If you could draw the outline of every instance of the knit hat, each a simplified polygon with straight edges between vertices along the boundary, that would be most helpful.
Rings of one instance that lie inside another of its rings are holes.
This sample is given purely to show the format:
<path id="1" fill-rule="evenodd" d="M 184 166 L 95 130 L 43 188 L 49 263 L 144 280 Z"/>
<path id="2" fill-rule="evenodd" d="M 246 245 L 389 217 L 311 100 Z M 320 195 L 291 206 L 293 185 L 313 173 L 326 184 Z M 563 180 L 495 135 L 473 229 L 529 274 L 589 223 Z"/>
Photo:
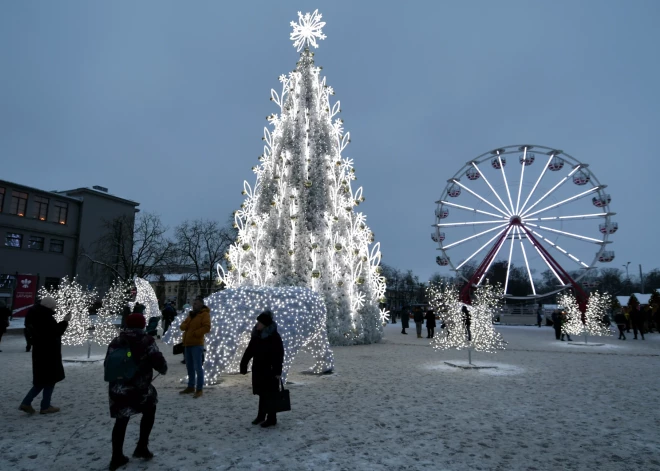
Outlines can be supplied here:
<path id="1" fill-rule="evenodd" d="M 126 319 L 125 325 L 129 328 L 135 328 L 144 329 L 146 324 L 145 318 L 142 314 L 136 313 L 132 313 L 134 314 L 129 315 Z"/>
<path id="2" fill-rule="evenodd" d="M 143 314 L 146 309 L 146 306 L 140 303 L 136 303 L 134 306 L 133 311 L 133 313 L 136 313 Z"/>
<path id="3" fill-rule="evenodd" d="M 49 296 L 45 296 L 41 301 L 41 305 L 51 310 L 55 311 L 57 304 L 56 300 L 53 297 Z"/>
<path id="4" fill-rule="evenodd" d="M 264 311 L 257 317 L 257 321 L 262 323 L 265 326 L 270 326 L 273 322 L 273 316 L 271 312 L 269 311 Z"/>

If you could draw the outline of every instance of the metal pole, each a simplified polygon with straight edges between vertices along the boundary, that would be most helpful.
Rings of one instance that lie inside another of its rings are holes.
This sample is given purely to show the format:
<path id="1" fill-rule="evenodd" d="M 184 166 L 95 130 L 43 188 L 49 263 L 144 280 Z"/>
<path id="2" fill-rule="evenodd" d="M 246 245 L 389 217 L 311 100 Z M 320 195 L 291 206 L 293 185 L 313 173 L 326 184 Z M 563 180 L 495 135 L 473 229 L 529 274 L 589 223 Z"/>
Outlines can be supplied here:
<path id="1" fill-rule="evenodd" d="M 640 278 L 641 288 L 641 293 L 644 294 L 645 292 L 645 284 L 642 270 L 642 266 L 640 263 L 639 265 Z"/>
<path id="2" fill-rule="evenodd" d="M 87 359 L 90 359 L 91 355 L 91 347 L 92 343 L 91 340 L 91 336 L 88 336 L 88 338 L 87 342 L 88 346 Z"/>
<path id="3" fill-rule="evenodd" d="M 471 356 L 471 348 L 468 348 L 468 354 L 469 364 L 472 365 Z"/>

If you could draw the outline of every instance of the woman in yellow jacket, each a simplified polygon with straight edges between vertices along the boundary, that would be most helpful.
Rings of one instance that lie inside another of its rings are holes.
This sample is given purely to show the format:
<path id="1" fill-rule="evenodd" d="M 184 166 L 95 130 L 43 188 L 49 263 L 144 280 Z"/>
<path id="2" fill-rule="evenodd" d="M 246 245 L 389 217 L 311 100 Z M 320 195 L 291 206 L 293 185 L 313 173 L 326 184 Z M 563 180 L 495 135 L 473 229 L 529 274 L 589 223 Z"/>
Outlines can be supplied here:
<path id="1" fill-rule="evenodd" d="M 184 332 L 183 341 L 185 360 L 188 373 L 188 386 L 179 394 L 189 394 L 194 393 L 193 398 L 201 397 L 203 393 L 204 373 L 202 364 L 204 347 L 204 336 L 211 330 L 210 309 L 204 305 L 202 297 L 196 297 L 193 303 L 193 307 L 188 316 L 183 322 L 179 328 Z"/>

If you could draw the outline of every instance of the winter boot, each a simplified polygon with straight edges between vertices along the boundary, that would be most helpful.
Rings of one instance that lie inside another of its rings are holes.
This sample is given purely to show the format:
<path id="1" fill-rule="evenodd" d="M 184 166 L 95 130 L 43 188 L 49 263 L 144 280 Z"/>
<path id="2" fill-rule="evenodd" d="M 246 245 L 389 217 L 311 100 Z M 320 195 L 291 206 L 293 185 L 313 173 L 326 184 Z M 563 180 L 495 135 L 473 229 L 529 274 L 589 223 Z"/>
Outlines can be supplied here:
<path id="1" fill-rule="evenodd" d="M 60 411 L 60 408 L 52 406 L 48 407 L 50 408 L 40 410 L 40 414 L 47 414 L 56 413 Z"/>
<path id="2" fill-rule="evenodd" d="M 30 405 L 21 404 L 18 409 L 25 412 L 29 414 L 33 414 L 36 412 L 34 408 Z"/>
<path id="3" fill-rule="evenodd" d="M 261 424 L 261 427 L 266 428 L 271 426 L 275 426 L 277 423 L 276 417 L 271 416 L 273 415 L 268 415 L 268 417 L 266 421 Z"/>
<path id="4" fill-rule="evenodd" d="M 203 390 L 198 390 L 193 394 L 193 398 L 197 398 L 202 397 L 203 393 Z"/>
<path id="5" fill-rule="evenodd" d="M 265 421 L 265 415 L 263 416 L 260 415 L 256 417 L 252 422 L 253 425 L 257 425 L 260 424 Z"/>
<path id="6" fill-rule="evenodd" d="M 133 457 L 137 458 L 141 458 L 145 460 L 150 460 L 152 459 L 154 455 L 153 454 L 148 448 L 147 444 L 142 444 L 138 442 L 138 443 L 134 452 L 133 453 Z"/>
<path id="7" fill-rule="evenodd" d="M 195 393 L 195 388 L 193 387 L 186 387 L 186 388 L 180 391 L 179 394 L 183 395 L 186 394 L 191 394 Z"/>
<path id="8" fill-rule="evenodd" d="M 122 455 L 118 457 L 113 457 L 109 465 L 109 469 L 110 471 L 114 471 L 121 467 L 125 465 L 129 462 L 129 458 L 124 455 Z"/>

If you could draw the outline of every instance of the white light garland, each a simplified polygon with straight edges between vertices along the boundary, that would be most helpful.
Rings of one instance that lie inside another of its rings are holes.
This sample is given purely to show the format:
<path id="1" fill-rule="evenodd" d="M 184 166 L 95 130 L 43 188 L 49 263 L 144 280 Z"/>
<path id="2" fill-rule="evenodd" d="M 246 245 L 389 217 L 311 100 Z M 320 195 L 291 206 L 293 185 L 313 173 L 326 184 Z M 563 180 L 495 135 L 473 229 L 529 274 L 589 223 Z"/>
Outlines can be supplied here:
<path id="1" fill-rule="evenodd" d="M 367 226 L 365 215 L 353 209 L 364 200 L 362 188 L 352 190 L 352 182 L 356 179 L 352 159 L 343 157 L 342 153 L 350 141 L 350 133 L 344 133 L 343 122 L 337 115 L 340 111 L 339 101 L 331 105 L 329 97 L 335 93 L 320 76 L 320 68 L 315 66 L 312 53 L 305 47 L 295 71 L 280 77 L 282 88 L 281 94 L 272 89 L 270 98 L 280 107 L 280 113 L 266 117 L 274 130 L 264 129 L 264 152 L 258 159 L 262 162 L 252 170 L 257 174 L 254 188 L 244 181 L 245 200 L 234 216 L 239 237 L 226 254 L 228 271 L 218 264 L 218 278 L 229 288 L 244 286 L 304 286 L 322 294 L 326 304 L 328 336 L 332 345 L 345 345 L 377 342 L 382 338 L 387 312 L 379 309 L 379 302 L 384 302 L 385 280 L 380 274 L 380 243 L 373 245 L 374 235 Z M 316 39 L 323 39 L 321 16 L 316 12 L 302 15 L 291 36 L 296 47 L 317 46 Z"/>
<path id="2" fill-rule="evenodd" d="M 101 308 L 98 310 L 93 337 L 93 341 L 100 345 L 108 345 L 118 334 L 117 326 L 114 323 L 115 319 L 122 314 L 123 309 L 128 303 L 130 295 L 131 284 L 120 280 L 115 280 L 103 299 Z"/>
<path id="3" fill-rule="evenodd" d="M 144 315 L 147 323 L 150 317 L 160 317 L 161 314 L 157 297 L 153 288 L 147 280 L 136 276 L 133 281 L 136 289 L 136 298 L 134 302 L 129 302 L 129 306 L 132 311 L 137 303 L 141 304 L 145 306 Z"/>
<path id="4" fill-rule="evenodd" d="M 235 373 L 239 372 L 240 361 L 250 339 L 251 332 L 256 323 L 257 315 L 266 310 L 270 310 L 278 327 L 278 331 L 282 339 L 285 353 L 282 376 L 285 382 L 287 373 L 298 352 L 302 350 L 308 351 L 316 361 L 310 371 L 314 373 L 325 373 L 333 370 L 334 366 L 333 354 L 329 344 L 326 329 L 326 308 L 322 297 L 310 289 L 298 287 L 243 287 L 216 292 L 204 300 L 211 312 L 211 331 L 206 336 L 206 354 L 204 368 L 207 384 L 217 383 L 221 374 Z M 163 337 L 164 342 L 174 344 L 182 341 L 182 333 L 179 327 L 188 314 L 176 317 L 170 328 Z"/>
<path id="5" fill-rule="evenodd" d="M 429 302 L 435 313 L 439 314 L 446 327 L 437 334 L 432 341 L 433 348 L 440 350 L 455 349 L 459 350 L 466 349 L 491 353 L 505 349 L 506 343 L 493 326 L 493 316 L 500 308 L 503 297 L 503 291 L 501 287 L 484 284 L 477 287 L 474 292 L 474 302 L 468 307 L 471 321 L 470 332 L 471 341 L 469 340 L 462 310 L 463 304 L 460 300 L 459 292 L 454 284 L 440 283 L 430 285 L 427 289 Z"/>
<path id="6" fill-rule="evenodd" d="M 608 293 L 591 292 L 584 315 L 584 323 L 582 322 L 583 316 L 575 296 L 569 293 L 563 293 L 558 296 L 558 303 L 563 308 L 567 315 L 567 322 L 562 324 L 562 333 L 566 333 L 570 335 L 583 335 L 586 343 L 588 335 L 595 336 L 607 336 L 612 335 L 611 328 L 603 323 L 603 318 L 608 310 L 610 297 Z"/>
<path id="7" fill-rule="evenodd" d="M 62 344 L 70 346 L 81 345 L 85 344 L 88 338 L 90 325 L 89 311 L 98 295 L 95 290 L 88 290 L 78 283 L 76 279 L 70 280 L 64 276 L 58 286 L 50 289 L 44 287 L 40 288 L 38 295 L 41 300 L 48 295 L 52 297 L 56 300 L 55 318 L 59 323 L 68 314 L 72 315 L 69 325 L 62 338 Z"/>

